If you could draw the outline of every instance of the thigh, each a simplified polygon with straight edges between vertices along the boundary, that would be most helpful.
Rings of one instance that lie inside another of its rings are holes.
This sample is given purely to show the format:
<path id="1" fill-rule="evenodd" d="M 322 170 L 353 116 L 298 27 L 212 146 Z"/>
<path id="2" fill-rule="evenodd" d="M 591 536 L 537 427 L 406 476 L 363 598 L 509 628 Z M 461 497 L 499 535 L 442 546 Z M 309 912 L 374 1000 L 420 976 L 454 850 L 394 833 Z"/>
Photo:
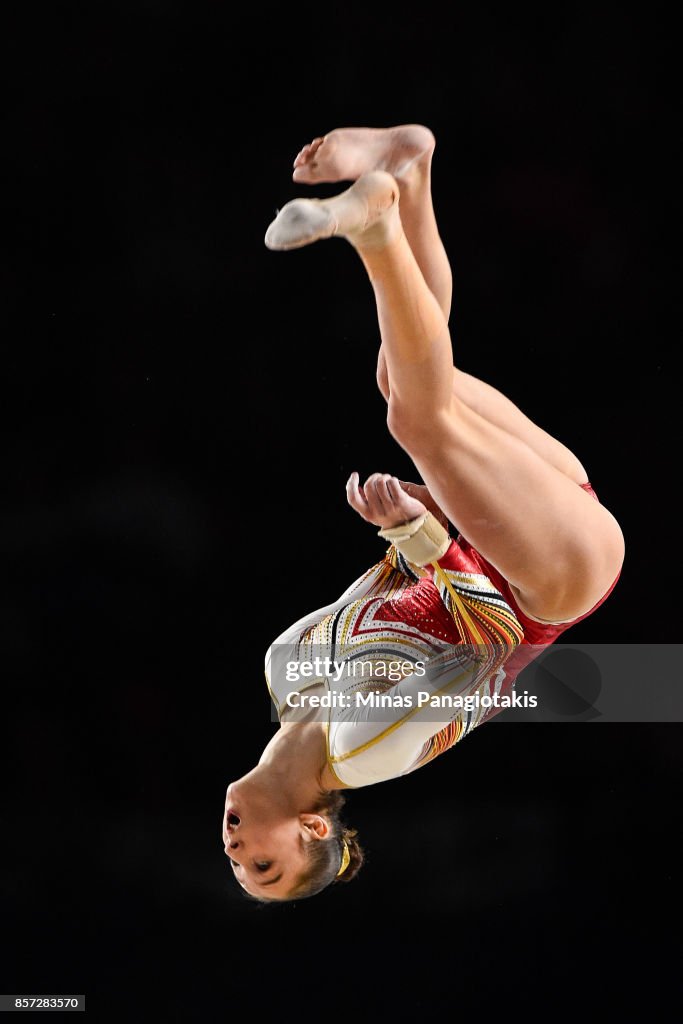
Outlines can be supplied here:
<path id="1" fill-rule="evenodd" d="M 549 463 L 524 442 L 486 420 L 456 398 L 449 409 L 432 417 L 427 410 L 420 431 L 400 441 L 414 462 L 433 497 L 459 531 L 506 578 L 519 596 L 520 606 L 532 616 L 555 621 L 573 619 L 591 608 L 609 588 L 620 570 L 624 552 L 623 535 L 613 514 L 587 494 L 578 484 Z"/>
<path id="2" fill-rule="evenodd" d="M 508 397 L 487 383 L 458 369 L 454 369 L 454 393 L 471 409 L 490 422 L 523 441 L 542 458 L 579 484 L 587 482 L 587 474 L 577 456 L 561 442 L 533 421 Z"/>
<path id="3" fill-rule="evenodd" d="M 546 461 L 579 484 L 587 481 L 586 471 L 575 454 L 561 442 L 531 420 L 506 396 L 488 384 L 454 367 L 453 372 L 453 395 L 485 419 L 523 441 Z M 376 378 L 378 387 L 386 402 L 390 402 L 390 388 L 384 348 L 380 346 L 378 357 Z"/>

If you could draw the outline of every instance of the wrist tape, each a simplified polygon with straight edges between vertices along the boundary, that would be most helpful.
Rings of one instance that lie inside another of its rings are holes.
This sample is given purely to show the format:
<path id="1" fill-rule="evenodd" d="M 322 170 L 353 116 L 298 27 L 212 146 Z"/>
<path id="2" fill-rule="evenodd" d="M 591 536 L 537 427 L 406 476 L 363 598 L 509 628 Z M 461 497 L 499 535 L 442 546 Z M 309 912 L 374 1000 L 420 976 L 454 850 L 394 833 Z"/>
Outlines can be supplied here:
<path id="1" fill-rule="evenodd" d="M 379 530 L 378 536 L 390 541 L 406 559 L 416 565 L 421 566 L 440 559 L 446 552 L 451 542 L 449 534 L 433 515 L 427 511 L 418 517 L 403 524 Z"/>

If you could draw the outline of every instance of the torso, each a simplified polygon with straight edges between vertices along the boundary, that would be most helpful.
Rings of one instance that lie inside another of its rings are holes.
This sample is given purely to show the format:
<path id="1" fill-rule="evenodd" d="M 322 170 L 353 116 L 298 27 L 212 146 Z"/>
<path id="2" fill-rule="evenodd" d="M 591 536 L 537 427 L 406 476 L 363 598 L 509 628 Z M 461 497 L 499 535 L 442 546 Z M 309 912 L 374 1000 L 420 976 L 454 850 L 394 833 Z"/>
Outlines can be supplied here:
<path id="1" fill-rule="evenodd" d="M 440 662 L 461 645 L 491 651 L 492 672 L 479 689 L 488 693 L 508 694 L 518 674 L 546 645 L 553 642 L 572 623 L 544 624 L 523 615 L 507 582 L 460 536 L 439 563 L 422 570 L 406 562 L 392 546 L 384 559 L 356 581 L 338 601 L 302 619 L 282 635 L 269 651 L 267 677 L 275 662 L 270 657 L 284 649 L 292 660 L 302 662 L 317 657 L 346 665 L 346 674 L 339 679 L 328 671 L 295 683 L 284 681 L 282 672 L 273 672 L 268 684 L 282 723 L 306 721 L 319 724 L 327 730 L 328 761 L 335 763 L 335 731 L 341 731 L 339 719 L 318 709 L 304 715 L 289 710 L 283 700 L 288 691 L 310 696 L 334 693 L 352 696 L 354 692 L 386 691 L 398 684 L 388 676 L 389 666 L 401 662 L 400 678 L 407 679 L 418 662 Z M 467 711 L 434 733 L 399 774 L 415 769 L 449 748 L 474 728 L 500 711 L 494 706 L 487 711 Z M 333 778 L 342 783 L 338 770 L 333 770 Z"/>

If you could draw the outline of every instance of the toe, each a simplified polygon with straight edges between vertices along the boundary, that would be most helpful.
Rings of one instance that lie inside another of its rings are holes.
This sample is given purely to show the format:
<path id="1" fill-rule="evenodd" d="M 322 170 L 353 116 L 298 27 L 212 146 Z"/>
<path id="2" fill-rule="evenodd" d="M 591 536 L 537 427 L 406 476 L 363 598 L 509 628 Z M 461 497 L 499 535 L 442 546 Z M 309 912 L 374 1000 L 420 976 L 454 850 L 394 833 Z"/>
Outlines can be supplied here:
<path id="1" fill-rule="evenodd" d="M 315 175 L 310 167 L 304 164 L 300 164 L 295 166 L 292 177 L 293 181 L 301 183 L 313 183 L 315 179 Z"/>
<path id="2" fill-rule="evenodd" d="M 303 166 L 313 158 L 324 141 L 324 137 L 317 137 L 302 148 L 297 155 L 293 163 L 293 168 L 299 168 Z M 302 178 L 296 178 L 293 180 L 306 180 Z"/>
<path id="3" fill-rule="evenodd" d="M 319 239 L 332 235 L 336 227 L 335 219 L 324 204 L 309 200 L 297 199 L 288 203 L 279 213 L 277 217 L 269 227 L 265 237 L 265 243 L 268 248 L 276 250 L 283 250 L 301 247 Z"/>
<path id="4" fill-rule="evenodd" d="M 305 162 L 308 146 L 304 146 L 298 153 L 294 161 L 294 167 L 298 166 L 304 162 Z"/>

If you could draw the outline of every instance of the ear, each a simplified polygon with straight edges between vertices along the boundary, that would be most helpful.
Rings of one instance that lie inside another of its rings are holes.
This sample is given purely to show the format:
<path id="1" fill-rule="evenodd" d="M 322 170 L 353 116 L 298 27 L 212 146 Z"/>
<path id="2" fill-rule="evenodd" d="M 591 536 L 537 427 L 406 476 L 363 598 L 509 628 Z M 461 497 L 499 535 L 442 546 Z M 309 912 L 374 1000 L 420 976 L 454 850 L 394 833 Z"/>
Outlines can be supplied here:
<path id="1" fill-rule="evenodd" d="M 305 842 L 316 840 L 323 840 L 329 837 L 330 832 L 330 828 L 326 819 L 320 815 L 311 813 L 299 813 L 299 820 L 303 830 L 303 838 Z"/>

